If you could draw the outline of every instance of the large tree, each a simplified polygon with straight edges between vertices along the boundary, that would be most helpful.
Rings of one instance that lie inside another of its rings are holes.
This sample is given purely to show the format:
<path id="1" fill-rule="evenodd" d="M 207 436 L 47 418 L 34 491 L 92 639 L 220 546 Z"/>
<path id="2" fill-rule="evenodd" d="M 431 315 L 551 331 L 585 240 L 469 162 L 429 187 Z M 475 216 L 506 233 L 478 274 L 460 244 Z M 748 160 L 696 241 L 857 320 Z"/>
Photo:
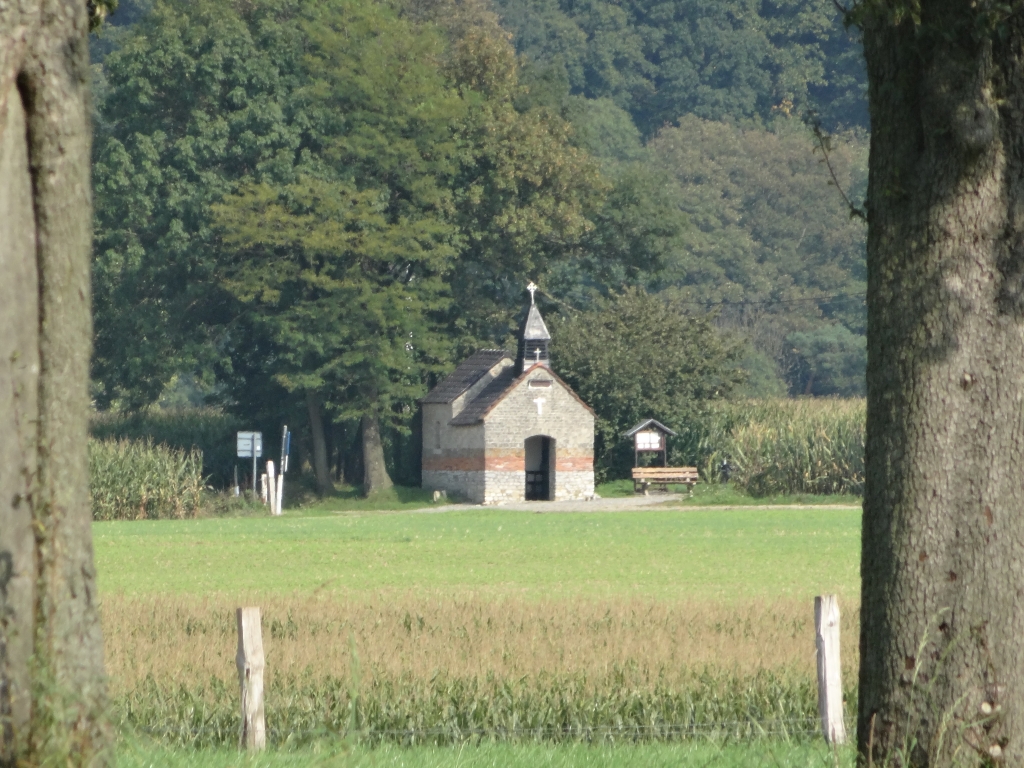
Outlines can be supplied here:
<path id="1" fill-rule="evenodd" d="M 553 328 L 552 366 L 596 412 L 595 443 L 595 466 L 600 479 L 627 476 L 633 457 L 632 447 L 620 434 L 643 419 L 652 417 L 677 430 L 696 427 L 712 400 L 725 397 L 744 379 L 738 367 L 739 347 L 716 332 L 707 315 L 691 316 L 686 308 L 664 295 L 651 295 L 640 289 L 630 289 L 597 302 L 592 309 L 552 318 Z M 682 461 L 693 462 L 693 456 L 683 456 Z"/>
<path id="2" fill-rule="evenodd" d="M 241 179 L 256 173 L 261 179 L 290 180 L 304 134 L 290 102 L 303 52 L 291 0 L 270 0 L 239 9 L 223 0 L 197 0 L 188 3 L 158 2 L 150 13 L 129 31 L 115 36 L 116 48 L 105 58 L 97 95 L 98 115 L 94 177 L 96 204 L 93 280 L 96 331 L 93 367 L 95 399 L 100 407 L 146 405 L 156 399 L 169 379 L 178 371 L 207 368 L 225 342 L 210 343 L 215 330 L 232 318 L 235 309 L 216 279 L 219 253 L 211 224 L 210 206 L 234 190 Z"/>
<path id="3" fill-rule="evenodd" d="M 89 273 L 90 225 L 87 10 L 82 0 L 46 0 L 0 4 L 0 275 L 0 525 L 0 765 L 105 765 L 109 760 L 110 732 L 101 724 L 105 698 L 102 640 L 97 610 L 85 447 L 88 410 L 88 367 L 91 342 Z"/>
<path id="4" fill-rule="evenodd" d="M 225 288 L 240 301 L 268 344 L 268 374 L 289 391 L 301 393 L 308 404 L 315 472 L 321 492 L 329 488 L 323 419 L 325 406 L 331 416 L 362 421 L 365 493 L 390 487 L 380 435 L 380 421 L 402 427 L 417 396 L 424 394 L 423 379 L 445 347 L 437 332 L 448 304 L 443 277 L 454 254 L 454 230 L 445 213 L 451 208 L 451 178 L 455 175 L 457 147 L 452 125 L 464 117 L 463 103 L 437 68 L 443 40 L 431 28 L 412 25 L 378 3 L 336 2 L 302 6 L 299 27 L 306 52 L 292 100 L 294 114 L 306 125 L 298 176 L 282 185 L 269 174 L 258 175 L 212 209 L 223 235 L 221 265 Z"/>
<path id="5" fill-rule="evenodd" d="M 1024 14 L 1019 3 L 958 0 L 866 0 L 853 11 L 864 32 L 872 126 L 869 191 L 868 280 L 868 414 L 862 560 L 861 657 L 857 743 L 863 760 L 879 765 L 1021 765 L 1024 761 L 1024 472 L 1024 51 Z"/>

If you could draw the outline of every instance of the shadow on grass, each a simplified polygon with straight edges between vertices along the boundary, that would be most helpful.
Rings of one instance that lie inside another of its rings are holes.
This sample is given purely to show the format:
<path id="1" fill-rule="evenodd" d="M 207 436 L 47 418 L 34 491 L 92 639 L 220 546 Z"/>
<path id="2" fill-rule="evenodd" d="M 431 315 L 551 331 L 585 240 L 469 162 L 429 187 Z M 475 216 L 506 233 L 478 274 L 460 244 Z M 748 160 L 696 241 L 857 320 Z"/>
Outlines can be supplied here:
<path id="1" fill-rule="evenodd" d="M 720 484 L 698 483 L 689 495 L 685 485 L 669 487 L 671 492 L 681 496 L 666 502 L 668 506 L 747 506 L 774 505 L 832 505 L 852 507 L 859 507 L 862 503 L 862 497 L 850 495 L 781 494 L 763 497 L 754 497 L 728 483 Z M 602 498 L 621 498 L 634 496 L 633 481 L 626 479 L 613 481 L 599 485 L 596 490 Z M 658 495 L 660 491 L 651 491 L 652 496 Z"/>
<path id="2" fill-rule="evenodd" d="M 442 499 L 436 503 L 433 499 L 433 491 L 412 487 L 396 486 L 386 491 L 381 491 L 368 497 L 363 497 L 361 489 L 351 486 L 339 486 L 331 494 L 308 502 L 297 508 L 286 512 L 305 516 L 328 515 L 350 512 L 373 511 L 389 511 L 417 509 L 451 503 L 449 499 Z"/>

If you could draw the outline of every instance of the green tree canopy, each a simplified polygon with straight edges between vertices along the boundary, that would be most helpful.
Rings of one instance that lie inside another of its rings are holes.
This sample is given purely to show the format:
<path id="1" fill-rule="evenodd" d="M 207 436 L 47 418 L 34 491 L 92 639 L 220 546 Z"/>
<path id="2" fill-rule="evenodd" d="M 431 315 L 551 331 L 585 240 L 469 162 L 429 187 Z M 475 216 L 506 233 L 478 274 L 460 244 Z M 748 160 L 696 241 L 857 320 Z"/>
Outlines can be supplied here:
<path id="1" fill-rule="evenodd" d="M 553 318 L 552 366 L 596 412 L 595 467 L 600 477 L 626 476 L 633 457 L 631 444 L 620 435 L 645 418 L 654 418 L 679 431 L 699 422 L 710 401 L 727 396 L 744 378 L 738 366 L 742 348 L 727 341 L 714 329 L 708 317 L 689 314 L 685 307 L 639 289 L 630 289 L 601 301 L 592 310 Z"/>
<path id="2" fill-rule="evenodd" d="M 722 303 L 720 325 L 742 331 L 758 349 L 775 361 L 779 371 L 797 392 L 792 347 L 784 341 L 788 333 L 809 331 L 823 322 L 843 324 L 851 333 L 863 335 L 865 320 L 863 295 L 866 289 L 865 228 L 861 220 L 852 217 L 820 154 L 812 151 L 811 137 L 803 126 L 778 124 L 776 132 L 740 128 L 691 116 L 681 119 L 678 126 L 664 129 L 647 145 L 655 161 L 672 176 L 676 187 L 675 197 L 692 226 L 683 232 L 684 247 L 660 277 L 661 285 L 675 289 L 680 299 L 696 305 Z M 866 143 L 855 134 L 837 140 L 829 158 L 841 189 L 859 199 L 865 184 Z"/>
<path id="3" fill-rule="evenodd" d="M 214 207 L 215 222 L 223 233 L 222 283 L 252 317 L 252 328 L 269 341 L 269 375 L 289 392 L 302 392 L 308 401 L 317 476 L 326 474 L 320 405 L 339 419 L 364 419 L 364 426 L 376 431 L 381 418 L 402 427 L 411 402 L 422 393 L 426 373 L 448 358 L 441 332 L 448 292 L 444 277 L 456 252 L 453 242 L 451 180 L 457 168 L 453 126 L 464 114 L 464 101 L 446 84 L 437 64 L 442 39 L 430 28 L 413 26 L 379 5 L 336 2 L 306 7 L 302 23 L 307 51 L 301 66 L 301 85 L 294 95 L 296 111 L 307 119 L 308 151 L 297 163 L 298 177 L 287 183 L 249 181 Z M 374 456 L 367 466 L 383 467 L 379 444 L 363 444 Z M 388 482 L 383 472 L 367 476 L 366 486 Z"/>
<path id="4" fill-rule="evenodd" d="M 812 0 L 688 0 L 571 3 L 564 0 L 499 0 L 503 22 L 514 32 L 517 48 L 540 68 L 553 69 L 575 92 L 593 99 L 608 98 L 629 112 L 645 136 L 689 113 L 708 120 L 769 122 L 779 113 L 801 115 L 810 108 L 819 112 L 829 128 L 867 126 L 864 71 L 859 42 L 843 25 L 839 10 L 832 4 Z"/>
<path id="5" fill-rule="evenodd" d="M 825 395 L 835 395 L 845 397 L 863 397 L 865 393 L 865 375 L 867 352 L 865 336 L 853 334 L 841 324 L 819 326 L 812 331 L 791 333 L 786 339 L 797 359 L 791 375 L 794 390 L 799 394 L 820 396 Z"/>
<path id="6" fill-rule="evenodd" d="M 153 401 L 173 374 L 217 353 L 209 331 L 232 317 L 231 301 L 218 289 L 216 239 L 211 226 L 210 206 L 232 191 L 241 179 L 253 173 L 289 179 L 303 142 L 303 126 L 295 122 L 290 100 L 301 56 L 295 28 L 276 19 L 290 3 L 256 5 L 245 19 L 223 0 L 200 0 L 186 4 L 159 1 L 145 19 L 117 38 L 117 47 L 105 58 L 93 172 L 95 201 L 93 284 L 96 333 L 93 367 L 94 394 L 101 407 L 119 401 L 132 407 Z"/>

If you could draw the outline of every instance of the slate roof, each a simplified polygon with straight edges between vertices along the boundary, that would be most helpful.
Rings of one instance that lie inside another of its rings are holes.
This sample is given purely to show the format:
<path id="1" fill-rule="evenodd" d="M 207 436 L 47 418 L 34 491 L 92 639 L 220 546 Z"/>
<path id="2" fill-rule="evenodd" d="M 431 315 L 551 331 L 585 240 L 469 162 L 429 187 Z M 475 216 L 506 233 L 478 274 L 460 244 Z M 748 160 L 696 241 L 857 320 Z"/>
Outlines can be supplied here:
<path id="1" fill-rule="evenodd" d="M 535 305 L 531 304 L 527 315 L 520 329 L 520 339 L 527 340 L 551 340 L 550 334 L 539 311 Z"/>
<path id="2" fill-rule="evenodd" d="M 420 402 L 425 403 L 440 403 L 447 404 L 452 402 L 465 392 L 492 368 L 503 359 L 512 357 L 504 350 L 486 349 L 475 353 L 460 364 L 453 372 L 430 391 Z M 484 388 L 484 393 L 490 389 L 490 385 Z M 508 366 L 509 370 L 515 366 Z"/>
<path id="3" fill-rule="evenodd" d="M 515 370 L 515 366 L 507 366 L 456 416 L 448 423 L 453 426 L 471 425 L 480 422 L 493 405 L 502 399 L 506 393 L 516 382 L 519 377 Z"/>
<path id="4" fill-rule="evenodd" d="M 648 427 L 652 427 L 670 436 L 677 436 L 676 432 L 652 418 L 641 422 L 629 430 L 623 433 L 623 436 L 630 437 L 634 436 L 639 431 Z"/>
<path id="5" fill-rule="evenodd" d="M 507 367 L 490 383 L 454 418 L 448 423 L 453 426 L 466 426 L 478 423 L 522 380 L 538 366 L 533 367 L 520 374 L 516 373 L 514 365 Z M 570 395 L 585 408 L 593 414 L 593 409 L 587 404 L 559 377 L 549 369 L 545 369 L 545 373 L 561 384 Z"/>

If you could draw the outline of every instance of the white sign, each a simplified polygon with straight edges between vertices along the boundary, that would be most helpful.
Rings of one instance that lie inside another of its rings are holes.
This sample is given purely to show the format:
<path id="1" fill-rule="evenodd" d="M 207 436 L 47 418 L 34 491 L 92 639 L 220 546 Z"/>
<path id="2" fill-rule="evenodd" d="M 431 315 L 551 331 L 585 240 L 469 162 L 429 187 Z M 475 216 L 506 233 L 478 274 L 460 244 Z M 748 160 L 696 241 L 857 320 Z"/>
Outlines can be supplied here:
<path id="1" fill-rule="evenodd" d="M 644 431 L 636 433 L 636 450 L 641 451 L 659 451 L 663 449 L 660 432 L 650 431 Z"/>
<path id="2" fill-rule="evenodd" d="M 263 448 L 261 432 L 245 432 L 239 431 L 237 434 L 237 440 L 236 444 L 237 452 L 237 456 L 243 458 L 250 458 L 261 457 Z"/>

